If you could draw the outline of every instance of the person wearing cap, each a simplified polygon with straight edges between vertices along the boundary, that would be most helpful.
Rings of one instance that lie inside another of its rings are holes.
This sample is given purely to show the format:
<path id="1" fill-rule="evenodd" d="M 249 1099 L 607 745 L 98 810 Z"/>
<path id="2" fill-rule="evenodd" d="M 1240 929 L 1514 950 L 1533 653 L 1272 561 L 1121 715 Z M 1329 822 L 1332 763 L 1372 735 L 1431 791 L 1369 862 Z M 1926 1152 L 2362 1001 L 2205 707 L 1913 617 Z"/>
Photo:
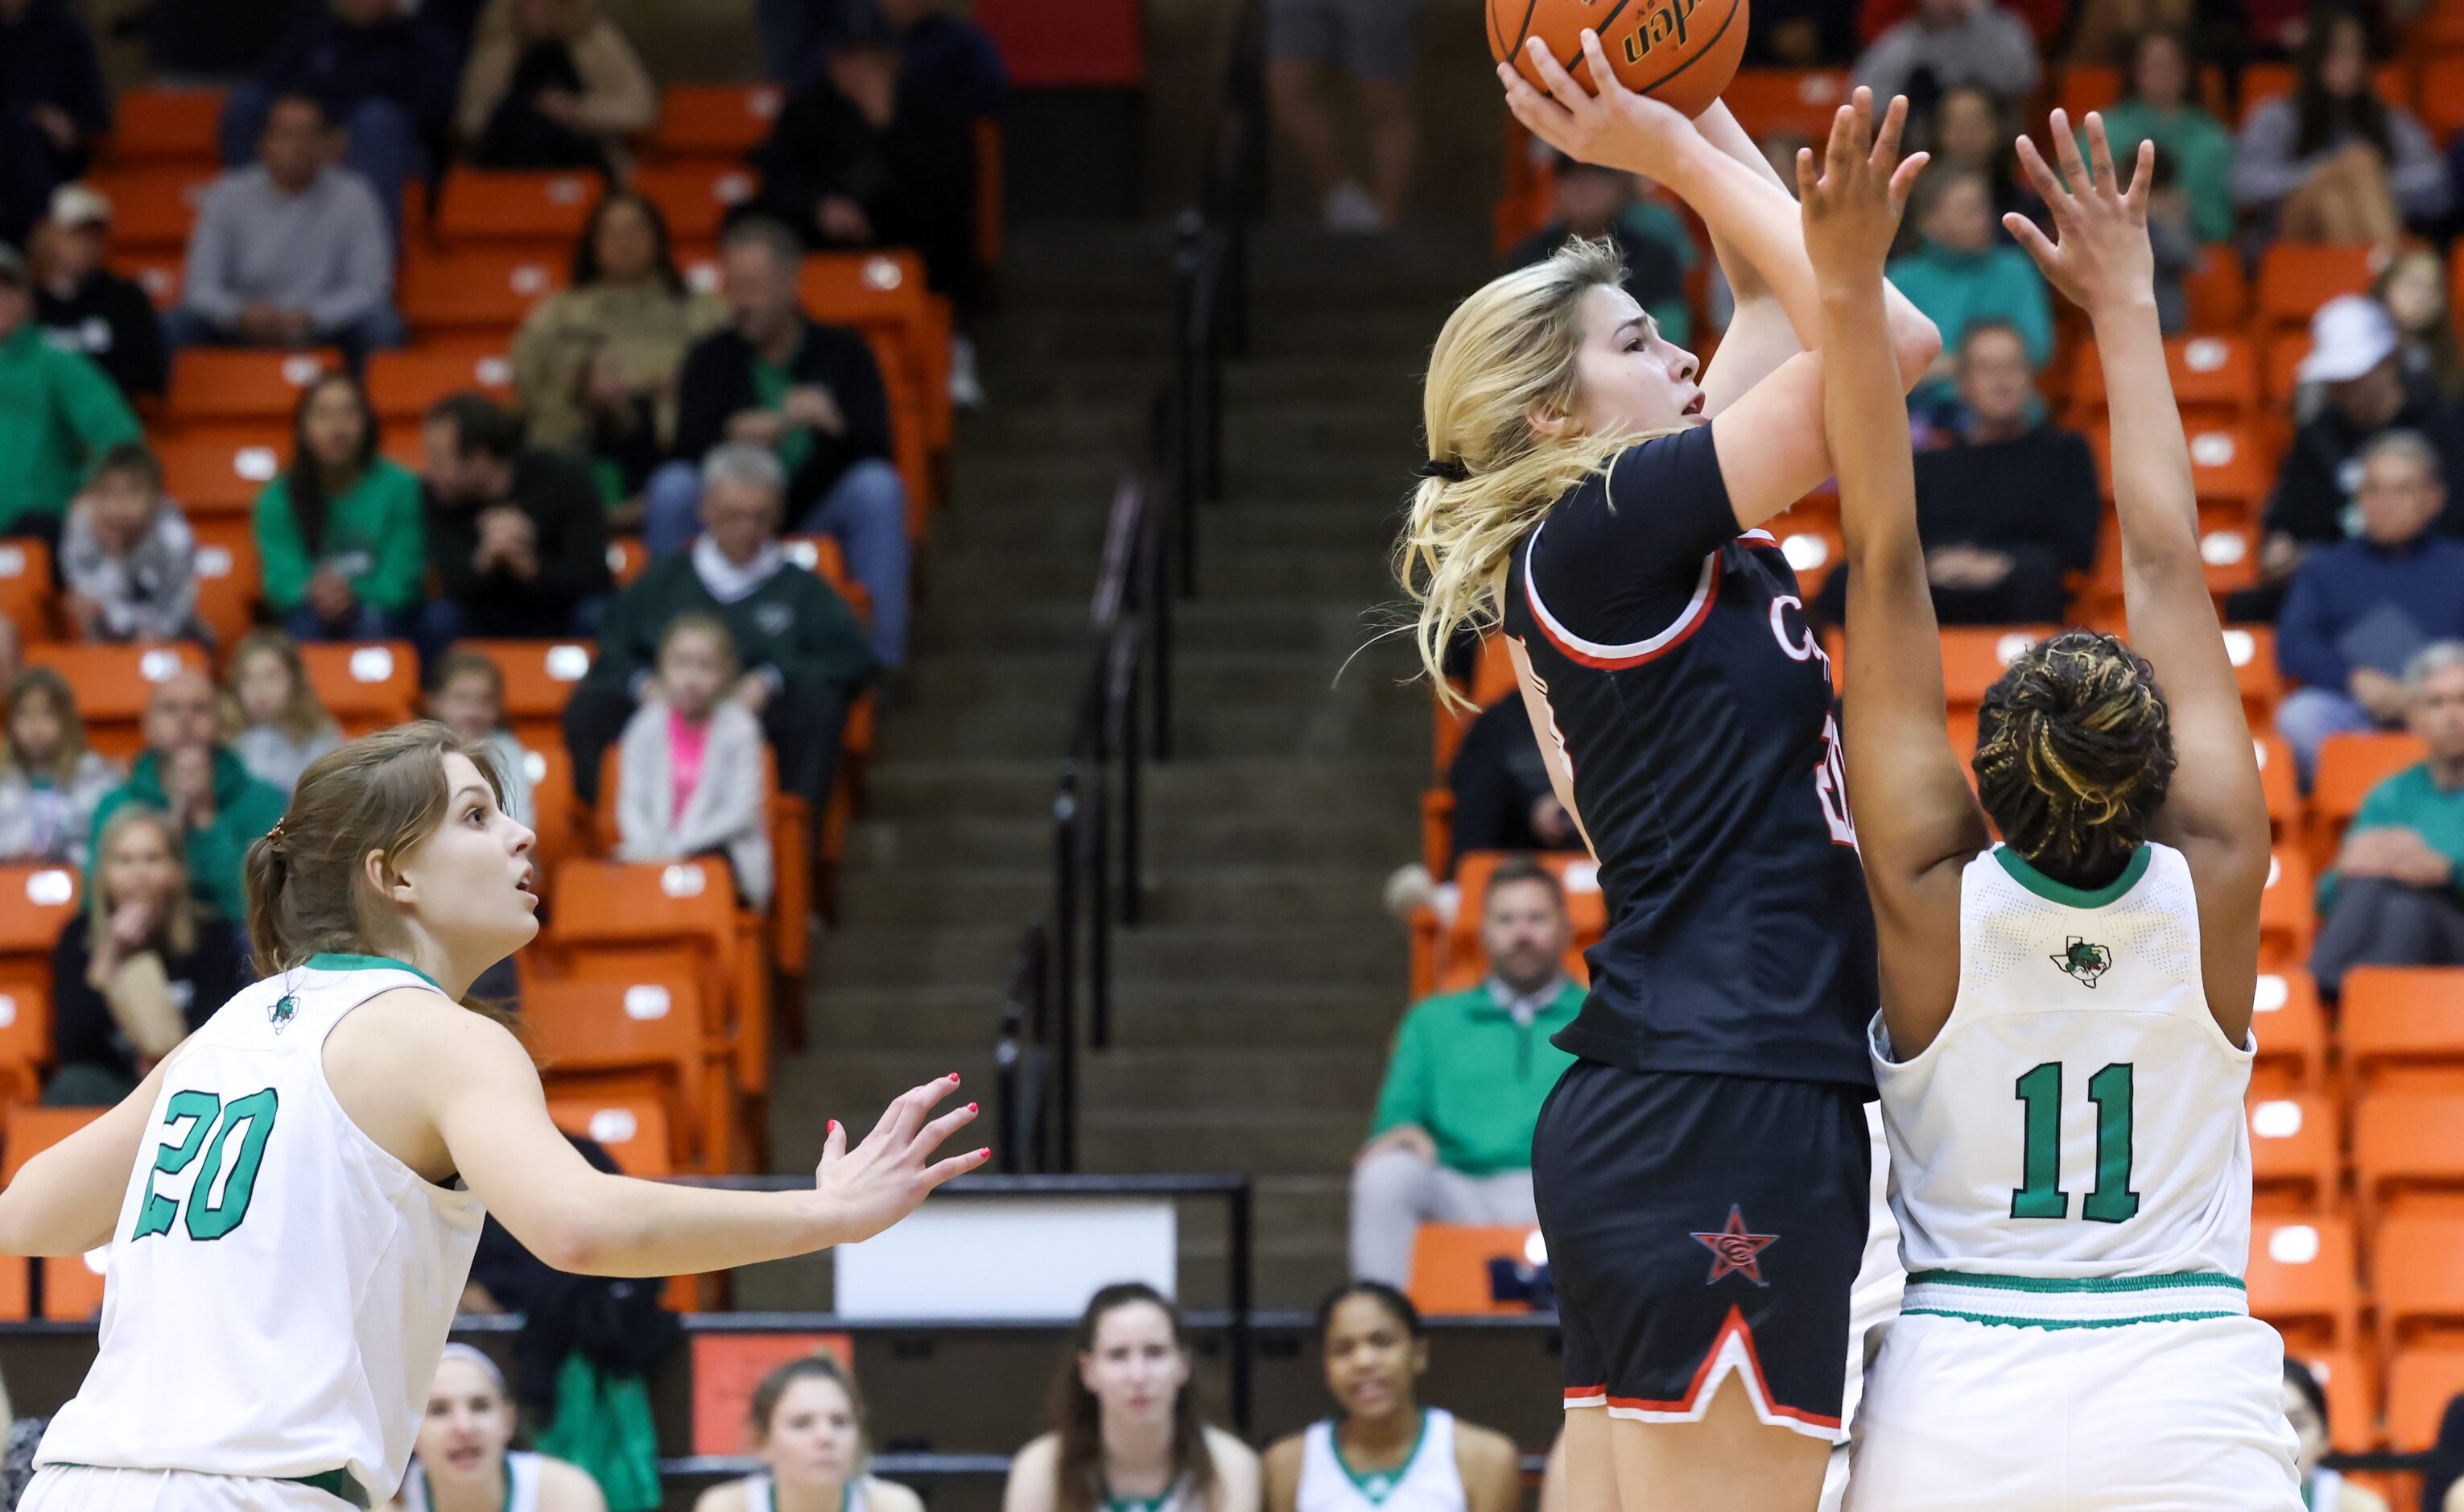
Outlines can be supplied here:
<path id="1" fill-rule="evenodd" d="M 2464 639 L 2464 545 L 2431 529 L 2449 500 L 2439 457 L 2427 439 L 2414 432 L 2394 429 L 2372 437 L 2358 453 L 2357 536 L 2314 550 L 2294 572 L 2276 637 L 2279 670 L 2295 687 L 2277 708 L 2277 728 L 2291 748 L 2305 788 L 2323 742 L 2335 733 L 2392 727 L 2402 721 L 2408 702 L 2401 676 L 2413 656 L 2432 642 Z"/>
<path id="2" fill-rule="evenodd" d="M 89 356 L 132 403 L 143 397 L 161 398 L 166 386 L 167 361 L 160 316 L 143 287 L 105 267 L 113 211 L 108 198 L 88 185 L 72 183 L 57 188 L 51 200 L 49 221 L 36 237 L 32 263 L 35 280 L 35 319 L 54 344 Z"/>
<path id="3" fill-rule="evenodd" d="M 2433 526 L 2444 534 L 2464 537 L 2464 418 L 2445 404 L 2427 376 L 2406 373 L 2398 330 L 2385 308 L 2367 296 L 2348 295 L 2327 301 L 2311 320 L 2311 350 L 2297 371 L 2301 386 L 2318 388 L 2323 400 L 2317 414 L 2299 427 L 2280 462 L 2275 487 L 2265 510 L 2259 583 L 2228 598 L 2228 617 L 2246 622 L 2277 619 L 2290 575 L 2307 552 L 2361 534 L 2359 454 L 2372 437 L 2395 430 L 2411 430 L 2426 438 L 2438 456 L 2448 505 Z"/>
<path id="4" fill-rule="evenodd" d="M 26 259 L 12 248 L 0 244 L 0 536 L 35 536 L 56 544 L 63 516 L 89 464 L 115 445 L 142 438 L 137 417 L 102 370 L 84 355 L 55 346 L 34 322 L 33 279 Z"/>
<path id="5" fill-rule="evenodd" d="M 266 117 L 257 164 L 226 173 L 209 191 L 189 242 L 180 305 L 165 319 L 170 345 L 340 346 L 356 370 L 370 350 L 402 345 L 403 325 L 390 301 L 394 273 L 392 235 L 375 191 L 356 173 L 333 164 L 328 118 L 314 97 L 282 97 Z"/>

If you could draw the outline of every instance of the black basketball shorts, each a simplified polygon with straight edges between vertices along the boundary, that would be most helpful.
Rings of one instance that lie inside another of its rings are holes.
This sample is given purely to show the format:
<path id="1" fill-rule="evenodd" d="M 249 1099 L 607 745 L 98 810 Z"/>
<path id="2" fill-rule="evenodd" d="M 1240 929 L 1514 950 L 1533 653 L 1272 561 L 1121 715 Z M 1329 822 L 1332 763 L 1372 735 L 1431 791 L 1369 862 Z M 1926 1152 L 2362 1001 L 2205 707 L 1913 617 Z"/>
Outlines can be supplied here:
<path id="1" fill-rule="evenodd" d="M 1615 1417 L 1656 1422 L 1698 1421 L 1729 1374 L 1739 1376 L 1763 1422 L 1831 1441 L 1839 1436 L 1852 1288 L 1859 1268 L 1868 1222 L 1871 1151 L 1860 1089 L 1839 1084 L 1684 1073 L 1638 1073 L 1585 1059 L 1568 1069 L 1541 1110 L 1532 1145 L 1535 1199 L 1556 1288 L 1564 1343 L 1565 1396 L 1568 1408 L 1602 1406 Z"/>

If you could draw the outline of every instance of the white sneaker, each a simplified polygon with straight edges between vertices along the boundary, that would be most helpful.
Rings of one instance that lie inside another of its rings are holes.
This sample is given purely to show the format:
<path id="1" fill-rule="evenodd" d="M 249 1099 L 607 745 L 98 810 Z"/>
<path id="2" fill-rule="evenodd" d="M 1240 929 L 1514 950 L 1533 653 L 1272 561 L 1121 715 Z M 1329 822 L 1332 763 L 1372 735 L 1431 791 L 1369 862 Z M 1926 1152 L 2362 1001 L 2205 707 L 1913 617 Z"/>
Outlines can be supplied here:
<path id="1" fill-rule="evenodd" d="M 978 409 L 985 403 L 986 394 L 979 375 L 976 350 L 970 339 L 962 335 L 953 335 L 950 342 L 948 389 L 950 401 L 960 409 Z"/>
<path id="2" fill-rule="evenodd" d="M 1328 192 L 1323 201 L 1323 215 L 1329 229 L 1341 233 L 1363 234 L 1378 233 L 1385 229 L 1385 218 L 1375 197 L 1357 181 L 1346 180 Z"/>

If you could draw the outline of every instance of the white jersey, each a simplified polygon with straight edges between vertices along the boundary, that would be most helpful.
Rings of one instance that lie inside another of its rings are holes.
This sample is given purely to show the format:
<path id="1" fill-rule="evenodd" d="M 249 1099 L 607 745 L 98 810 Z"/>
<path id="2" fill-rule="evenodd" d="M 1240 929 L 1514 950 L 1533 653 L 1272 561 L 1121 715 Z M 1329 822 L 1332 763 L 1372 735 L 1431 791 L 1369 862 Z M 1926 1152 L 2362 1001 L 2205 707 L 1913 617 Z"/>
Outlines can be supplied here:
<path id="1" fill-rule="evenodd" d="M 377 957 L 322 955 L 237 993 L 172 1055 L 109 1247 L 98 1357 L 78 1392 L 50 1423 L 35 1463 L 202 1472 L 233 1477 L 305 1479 L 346 1473 L 378 1503 L 401 1481 L 485 1216 L 477 1196 L 430 1185 L 362 1132 L 337 1102 L 322 1072 L 321 1041 L 341 1018 L 380 991 L 436 985 L 401 963 Z"/>
<path id="2" fill-rule="evenodd" d="M 1875 1069 L 1890 1148 L 1891 1190 L 1909 1280 L 1905 1308 L 1999 1322 L 2127 1319 L 2248 1313 L 2240 1279 L 2247 1262 L 2252 1171 L 2243 1106 L 2253 1055 L 2228 1042 L 2211 1015 L 2203 982 L 2197 910 L 2188 865 L 2178 850 L 2149 842 L 2110 886 L 2090 892 L 2060 885 L 2000 845 L 1969 862 L 1963 873 L 1958 997 L 1935 1042 L 1904 1062 L 1892 1056 L 1881 1015 L 1872 1028 Z"/>
<path id="3" fill-rule="evenodd" d="M 776 1512 L 775 1481 L 771 1474 L 764 1470 L 745 1478 L 739 1483 L 743 1487 L 745 1512 Z M 843 1489 L 840 1512 L 869 1512 L 869 1490 L 873 1479 L 868 1476 L 851 1480 Z"/>
<path id="4" fill-rule="evenodd" d="M 1399 1470 L 1362 1474 L 1344 1461 L 1331 1421 L 1319 1421 L 1305 1430 L 1303 1463 L 1297 1487 L 1296 1512 L 1466 1512 L 1467 1501 L 1455 1453 L 1455 1418 L 1442 1409 L 1422 1409 L 1420 1433 L 1410 1456 Z"/>
<path id="5" fill-rule="evenodd" d="M 539 1512 L 542 1456 L 533 1452 L 509 1451 L 504 1457 L 504 1512 Z M 424 1465 L 415 1460 L 411 1463 L 397 1499 L 403 1512 L 431 1512 Z"/>

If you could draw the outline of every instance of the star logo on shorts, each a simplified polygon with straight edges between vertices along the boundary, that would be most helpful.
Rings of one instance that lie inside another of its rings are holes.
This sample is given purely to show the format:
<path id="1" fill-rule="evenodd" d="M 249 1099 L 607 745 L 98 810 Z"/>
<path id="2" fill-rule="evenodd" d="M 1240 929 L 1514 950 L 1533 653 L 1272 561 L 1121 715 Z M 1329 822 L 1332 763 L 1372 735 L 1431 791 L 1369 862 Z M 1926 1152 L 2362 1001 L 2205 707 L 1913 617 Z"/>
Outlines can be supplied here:
<path id="1" fill-rule="evenodd" d="M 1759 1263 L 1759 1253 L 1777 1241 L 1778 1235 L 1748 1233 L 1739 1206 L 1733 1205 L 1727 1222 L 1722 1231 L 1709 1233 L 1696 1232 L 1690 1235 L 1712 1252 L 1715 1259 L 1705 1284 L 1715 1284 L 1730 1274 L 1740 1274 L 1758 1286 L 1768 1286 Z"/>

